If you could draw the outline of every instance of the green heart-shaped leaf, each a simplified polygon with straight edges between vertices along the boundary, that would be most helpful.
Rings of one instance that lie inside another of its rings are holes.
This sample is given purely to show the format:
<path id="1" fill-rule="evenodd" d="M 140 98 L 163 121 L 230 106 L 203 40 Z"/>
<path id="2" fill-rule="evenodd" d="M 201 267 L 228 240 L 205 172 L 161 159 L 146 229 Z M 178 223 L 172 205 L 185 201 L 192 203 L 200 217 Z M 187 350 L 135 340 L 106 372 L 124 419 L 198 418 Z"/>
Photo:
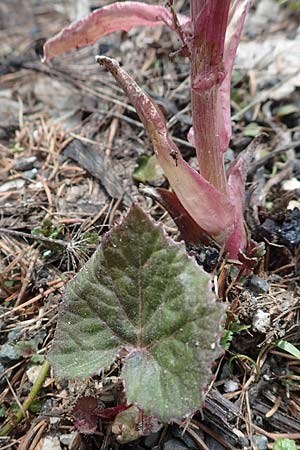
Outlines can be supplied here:
<path id="1" fill-rule="evenodd" d="M 133 206 L 125 219 L 102 239 L 102 243 L 91 259 L 68 286 L 53 345 L 49 357 L 59 378 L 85 378 L 97 372 L 102 368 L 108 368 L 119 353 L 125 354 L 122 375 L 124 379 L 128 403 L 137 403 L 146 414 L 156 414 L 162 421 L 173 417 L 181 417 L 200 407 L 203 401 L 203 392 L 211 375 L 211 365 L 219 353 L 218 342 L 224 310 L 223 306 L 216 303 L 209 285 L 209 277 L 186 255 L 183 244 L 178 244 L 166 237 L 161 227 L 157 226 L 139 207 Z"/>

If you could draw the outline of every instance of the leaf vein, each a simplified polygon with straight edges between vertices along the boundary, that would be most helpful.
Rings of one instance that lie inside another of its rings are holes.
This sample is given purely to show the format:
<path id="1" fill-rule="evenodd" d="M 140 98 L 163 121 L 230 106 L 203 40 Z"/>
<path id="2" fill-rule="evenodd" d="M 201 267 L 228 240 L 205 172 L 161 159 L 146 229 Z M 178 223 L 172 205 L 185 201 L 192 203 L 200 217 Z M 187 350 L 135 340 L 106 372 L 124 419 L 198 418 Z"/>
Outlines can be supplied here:
<path id="1" fill-rule="evenodd" d="M 108 325 L 108 323 L 101 319 L 100 318 L 97 310 L 86 298 L 86 301 L 85 301 L 87 305 L 90 309 L 96 316 L 98 321 L 102 324 L 114 335 L 119 338 L 121 342 L 124 342 L 125 339 L 115 330 Z M 79 296 L 73 289 L 73 295 L 77 297 L 78 298 Z"/>

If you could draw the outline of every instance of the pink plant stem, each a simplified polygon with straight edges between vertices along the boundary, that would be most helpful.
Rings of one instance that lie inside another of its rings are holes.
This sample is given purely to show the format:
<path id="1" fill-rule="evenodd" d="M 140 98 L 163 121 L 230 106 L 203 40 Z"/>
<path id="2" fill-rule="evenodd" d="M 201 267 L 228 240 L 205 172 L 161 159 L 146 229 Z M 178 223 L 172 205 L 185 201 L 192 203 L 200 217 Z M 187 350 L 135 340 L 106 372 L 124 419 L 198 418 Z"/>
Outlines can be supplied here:
<path id="1" fill-rule="evenodd" d="M 219 122 L 221 105 L 218 93 L 221 84 L 225 77 L 223 58 L 225 36 L 230 4 L 230 0 L 191 0 L 191 17 L 193 25 L 193 36 L 191 62 L 192 107 L 194 139 L 201 175 L 215 187 L 223 193 L 227 193 L 227 184 L 223 158 L 224 151 L 220 134 L 222 127 Z"/>
<path id="2" fill-rule="evenodd" d="M 227 192 L 227 184 L 224 166 L 224 160 L 223 151 L 221 151 L 218 130 L 218 125 L 217 121 L 218 117 L 216 109 L 217 97 L 217 89 L 214 87 L 208 91 L 202 92 L 192 89 L 192 108 L 194 139 L 199 166 L 201 175 L 219 191 L 225 193 Z"/>

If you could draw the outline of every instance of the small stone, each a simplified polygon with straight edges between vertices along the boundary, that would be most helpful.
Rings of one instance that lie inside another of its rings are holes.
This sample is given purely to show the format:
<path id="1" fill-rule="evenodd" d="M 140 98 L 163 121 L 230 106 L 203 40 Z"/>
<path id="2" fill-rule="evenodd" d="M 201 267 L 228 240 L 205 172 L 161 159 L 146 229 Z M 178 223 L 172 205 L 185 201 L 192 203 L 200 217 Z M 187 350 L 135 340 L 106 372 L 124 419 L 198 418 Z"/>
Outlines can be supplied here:
<path id="1" fill-rule="evenodd" d="M 253 292 L 257 294 L 267 294 L 269 291 L 269 286 L 268 282 L 264 279 L 256 275 L 253 275 L 249 280 L 247 283 L 247 287 Z"/>
<path id="2" fill-rule="evenodd" d="M 257 415 L 256 418 L 256 425 L 260 427 L 263 427 L 264 423 L 264 420 L 262 416 Z M 269 380 L 266 381 L 270 381 L 270 377 Z"/>
<path id="3" fill-rule="evenodd" d="M 63 434 L 59 437 L 61 444 L 65 445 L 66 446 L 71 447 L 72 442 L 77 433 L 75 432 L 74 432 L 67 434 Z"/>
<path id="4" fill-rule="evenodd" d="M 38 170 L 35 168 L 32 169 L 27 171 L 24 171 L 24 176 L 30 179 L 36 179 L 37 174 Z"/>
<path id="5" fill-rule="evenodd" d="M 60 421 L 60 417 L 58 417 L 52 416 L 54 417 L 50 417 L 49 420 L 50 424 L 53 425 L 58 424 Z"/>
<path id="6" fill-rule="evenodd" d="M 31 366 L 26 370 L 26 374 L 31 384 L 34 384 L 38 378 L 40 374 L 41 370 L 40 366 Z"/>
<path id="7" fill-rule="evenodd" d="M 253 444 L 257 449 L 258 450 L 267 450 L 268 446 L 268 440 L 266 436 L 258 435 L 253 435 L 252 438 Z"/>
<path id="8" fill-rule="evenodd" d="M 4 364 L 9 361 L 13 361 L 19 359 L 19 355 L 17 355 L 17 354 L 14 347 L 12 345 L 5 343 L 7 344 L 3 344 L 0 348 L 0 362 Z"/>
<path id="9" fill-rule="evenodd" d="M 18 341 L 20 337 L 21 333 L 20 330 L 13 330 L 9 332 L 7 336 L 7 340 L 11 343 L 14 343 Z"/>
<path id="10" fill-rule="evenodd" d="M 249 447 L 249 441 L 246 436 L 240 436 L 238 440 L 240 445 L 242 448 L 246 448 Z"/>
<path id="11" fill-rule="evenodd" d="M 229 393 L 229 392 L 233 392 L 237 391 L 239 387 L 239 383 L 233 380 L 229 379 L 224 384 L 224 392 Z"/>
<path id="12" fill-rule="evenodd" d="M 195 441 L 189 434 L 188 432 L 182 433 L 182 430 L 178 429 L 179 428 L 175 428 L 172 430 L 172 434 L 173 434 L 175 438 L 179 438 L 180 440 L 184 442 L 185 446 L 186 444 L 189 449 L 198 449 L 199 447 Z M 204 442 L 204 434 L 200 431 L 202 430 L 193 430 Z"/>
<path id="13" fill-rule="evenodd" d="M 220 373 L 220 379 L 222 379 L 230 377 L 232 375 L 232 371 L 227 361 L 226 360 L 222 367 Z"/>
<path id="14" fill-rule="evenodd" d="M 224 160 L 226 168 L 227 167 L 233 162 L 235 158 L 234 151 L 230 148 L 228 148 L 224 155 Z"/>
<path id="15" fill-rule="evenodd" d="M 47 436 L 43 438 L 39 445 L 39 449 L 42 450 L 61 450 L 60 442 L 59 441 L 58 437 L 51 436 Z"/>
<path id="16" fill-rule="evenodd" d="M 25 186 L 25 180 L 21 179 L 13 179 L 15 180 L 11 180 L 5 183 L 0 186 L 0 191 L 1 193 L 10 191 L 11 190 L 18 190 Z"/>
<path id="17" fill-rule="evenodd" d="M 270 314 L 260 309 L 258 309 L 254 315 L 252 321 L 252 328 L 257 331 L 262 333 L 266 333 L 269 330 L 271 322 Z"/>
<path id="18" fill-rule="evenodd" d="M 39 190 L 43 188 L 43 184 L 39 181 L 40 182 L 35 183 L 35 188 Z"/>
<path id="19" fill-rule="evenodd" d="M 144 438 L 144 444 L 147 448 L 151 448 L 151 449 L 156 446 L 158 442 L 160 437 L 161 431 L 159 431 L 155 433 L 152 433 Z"/>
<path id="20" fill-rule="evenodd" d="M 185 450 L 189 448 L 180 440 L 178 439 L 171 439 L 166 442 L 165 442 L 163 446 L 163 450 Z"/>
<path id="21" fill-rule="evenodd" d="M 282 186 L 285 191 L 291 191 L 296 189 L 300 189 L 300 180 L 296 179 L 298 178 L 293 177 L 293 178 L 286 180 L 282 183 Z"/>
<path id="22" fill-rule="evenodd" d="M 49 413 L 53 408 L 53 400 L 49 398 L 45 401 L 43 403 L 40 410 L 40 414 L 44 414 L 49 415 Z M 53 416 L 54 418 L 56 417 L 54 416 Z"/>
<path id="23" fill-rule="evenodd" d="M 300 131 L 295 131 L 293 135 L 293 136 L 292 140 L 295 141 L 296 141 L 300 140 Z"/>
<path id="24" fill-rule="evenodd" d="M 15 165 L 15 169 L 19 171 L 31 170 L 33 168 L 34 164 L 37 159 L 35 156 L 31 156 L 29 157 L 17 158 Z"/>
<path id="25" fill-rule="evenodd" d="M 207 435 L 205 442 L 207 446 L 210 450 L 226 450 L 225 447 L 218 442 L 209 435 Z"/>

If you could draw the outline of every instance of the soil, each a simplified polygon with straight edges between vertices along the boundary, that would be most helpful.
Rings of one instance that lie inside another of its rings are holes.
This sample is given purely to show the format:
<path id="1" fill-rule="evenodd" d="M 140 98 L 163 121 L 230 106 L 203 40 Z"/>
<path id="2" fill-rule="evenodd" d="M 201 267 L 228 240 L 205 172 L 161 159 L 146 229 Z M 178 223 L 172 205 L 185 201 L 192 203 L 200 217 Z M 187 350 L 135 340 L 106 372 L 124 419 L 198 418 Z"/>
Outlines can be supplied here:
<path id="1" fill-rule="evenodd" d="M 186 160 L 195 165 L 194 149 L 187 140 L 187 133 L 191 125 L 188 60 L 170 55 L 180 47 L 176 36 L 165 28 L 132 30 L 107 36 L 94 46 L 69 53 L 44 65 L 40 60 L 42 43 L 74 19 L 74 3 L 60 0 L 11 0 L 0 6 L 0 368 L 0 449 L 44 450 L 69 449 L 154 449 L 174 450 L 198 448 L 209 449 L 272 448 L 277 438 L 288 438 L 300 443 L 300 330 L 299 326 L 300 296 L 300 83 L 295 74 L 286 73 L 275 58 L 261 65 L 263 55 L 257 55 L 252 68 L 245 57 L 251 45 L 261 49 L 273 42 L 299 46 L 299 6 L 292 12 L 287 1 L 280 5 L 274 0 L 255 1 L 250 13 L 233 77 L 232 92 L 233 138 L 225 160 L 230 162 L 250 143 L 257 132 L 266 132 L 267 138 L 257 151 L 248 177 L 246 221 L 253 239 L 257 244 L 265 243 L 265 252 L 259 256 L 245 255 L 246 272 L 231 261 L 223 258 L 214 247 L 200 246 L 188 247 L 189 253 L 211 273 L 219 300 L 227 303 L 228 309 L 223 340 L 224 354 L 217 362 L 203 408 L 190 419 L 166 424 L 156 432 L 125 444 L 119 443 L 111 430 L 112 418 L 98 418 L 94 433 L 82 433 L 76 419 L 76 401 L 82 397 L 96 397 L 98 409 L 113 408 L 125 399 L 117 365 L 109 373 L 81 382 L 58 383 L 48 367 L 36 396 L 24 409 L 24 404 L 45 364 L 45 357 L 51 346 L 60 304 L 66 284 L 78 272 L 100 243 L 102 234 L 122 217 L 132 203 L 138 203 L 163 225 L 174 240 L 180 237 L 173 220 L 153 197 L 144 194 L 144 187 L 167 187 L 167 182 L 159 171 L 148 181 L 141 182 L 133 175 L 142 155 L 153 155 L 152 146 L 135 111 L 111 76 L 94 63 L 95 54 L 105 54 L 117 58 L 159 105 L 167 118 L 170 132 Z M 189 8 L 189 1 L 177 0 L 176 9 L 186 13 Z M 89 1 L 81 3 L 91 10 L 97 5 Z"/>

